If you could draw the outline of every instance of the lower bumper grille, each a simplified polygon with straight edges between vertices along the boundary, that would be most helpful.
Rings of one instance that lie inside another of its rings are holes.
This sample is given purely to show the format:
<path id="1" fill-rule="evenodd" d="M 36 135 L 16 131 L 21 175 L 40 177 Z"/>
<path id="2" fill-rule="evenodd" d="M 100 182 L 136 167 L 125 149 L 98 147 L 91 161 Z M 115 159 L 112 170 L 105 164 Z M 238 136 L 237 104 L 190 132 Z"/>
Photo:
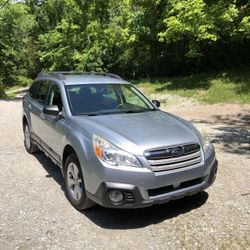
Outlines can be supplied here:
<path id="1" fill-rule="evenodd" d="M 154 189 L 149 189 L 148 191 L 149 197 L 156 196 L 169 193 L 170 192 L 190 187 L 203 183 L 204 179 L 204 177 L 200 177 L 202 178 L 198 178 L 190 180 L 180 183 L 181 184 L 177 187 L 173 186 L 175 185 L 170 185 Z"/>

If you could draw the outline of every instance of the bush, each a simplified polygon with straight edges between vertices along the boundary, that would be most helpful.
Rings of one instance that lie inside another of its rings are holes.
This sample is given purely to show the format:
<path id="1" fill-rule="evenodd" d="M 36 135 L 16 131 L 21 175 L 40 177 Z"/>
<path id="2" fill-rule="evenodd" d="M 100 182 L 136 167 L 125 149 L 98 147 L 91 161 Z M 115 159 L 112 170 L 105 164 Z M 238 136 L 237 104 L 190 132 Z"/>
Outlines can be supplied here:
<path id="1" fill-rule="evenodd" d="M 18 76 L 17 79 L 17 84 L 20 86 L 24 87 L 30 85 L 32 81 L 31 79 L 26 77 L 27 76 L 20 75 L 22 76 Z"/>
<path id="2" fill-rule="evenodd" d="M 4 87 L 1 79 L 0 80 L 0 98 L 1 98 L 6 96 L 4 91 Z"/>

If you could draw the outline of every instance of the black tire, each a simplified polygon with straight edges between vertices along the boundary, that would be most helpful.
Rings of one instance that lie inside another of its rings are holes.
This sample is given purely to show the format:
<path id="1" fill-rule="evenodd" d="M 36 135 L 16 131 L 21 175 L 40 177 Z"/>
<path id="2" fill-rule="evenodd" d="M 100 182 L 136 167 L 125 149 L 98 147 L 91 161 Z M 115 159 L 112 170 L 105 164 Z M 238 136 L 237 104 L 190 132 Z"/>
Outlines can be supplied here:
<path id="1" fill-rule="evenodd" d="M 83 175 L 81 169 L 79 161 L 75 153 L 71 153 L 67 158 L 64 167 L 64 178 L 65 182 L 66 196 L 70 203 L 78 210 L 84 210 L 94 206 L 95 204 L 94 202 L 87 197 L 85 188 Z M 76 166 L 78 171 L 77 178 L 76 176 L 72 176 L 72 168 L 75 168 Z M 81 195 L 75 195 L 75 189 L 77 189 L 76 186 L 81 187 Z M 72 185 L 72 181 L 73 182 L 78 183 Z M 79 181 L 76 181 L 76 177 L 78 180 Z"/>
<path id="2" fill-rule="evenodd" d="M 39 150 L 37 146 L 37 145 L 34 144 L 32 140 L 29 126 L 26 121 L 23 128 L 24 136 L 24 145 L 26 149 L 27 152 L 31 154 L 37 153 Z M 28 136 L 25 134 L 28 133 Z"/>

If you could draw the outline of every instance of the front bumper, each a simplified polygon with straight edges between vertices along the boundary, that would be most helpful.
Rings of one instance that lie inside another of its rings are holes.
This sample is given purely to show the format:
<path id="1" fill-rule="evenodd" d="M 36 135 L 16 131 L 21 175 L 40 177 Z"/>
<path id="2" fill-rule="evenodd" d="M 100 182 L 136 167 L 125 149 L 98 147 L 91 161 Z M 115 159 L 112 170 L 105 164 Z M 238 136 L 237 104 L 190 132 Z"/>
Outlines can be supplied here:
<path id="1" fill-rule="evenodd" d="M 181 198 L 185 196 L 192 195 L 207 188 L 212 185 L 216 177 L 217 171 L 218 162 L 213 154 L 205 163 L 203 167 L 207 170 L 200 176 L 191 175 L 187 175 L 187 178 L 181 182 L 163 186 L 155 188 L 150 188 L 146 190 L 141 188 L 140 185 L 132 184 L 120 183 L 107 181 L 103 181 L 99 186 L 95 194 L 94 195 L 88 192 L 87 191 L 87 196 L 94 201 L 99 204 L 105 207 L 114 208 L 138 208 L 150 206 L 157 204 L 165 203 L 169 201 Z M 111 203 L 108 198 L 108 192 L 113 190 L 117 190 L 122 192 L 125 197 L 123 201 L 117 204 Z M 169 177 L 171 178 L 171 174 Z"/>

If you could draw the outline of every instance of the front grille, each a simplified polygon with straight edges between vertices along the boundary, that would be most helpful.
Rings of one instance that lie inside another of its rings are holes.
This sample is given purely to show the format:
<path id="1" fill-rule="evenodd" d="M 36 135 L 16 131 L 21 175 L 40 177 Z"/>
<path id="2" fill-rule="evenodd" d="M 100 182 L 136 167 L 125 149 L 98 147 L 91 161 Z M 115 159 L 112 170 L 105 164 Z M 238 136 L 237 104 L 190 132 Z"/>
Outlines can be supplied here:
<path id="1" fill-rule="evenodd" d="M 165 194 L 166 194 L 173 191 L 179 190 L 181 189 L 190 187 L 201 184 L 204 180 L 204 178 L 202 177 L 200 178 L 198 178 L 190 180 L 180 183 L 181 184 L 177 187 L 176 187 L 173 185 L 169 185 L 167 186 L 154 189 L 149 189 L 148 191 L 149 197 Z"/>
<path id="2" fill-rule="evenodd" d="M 164 171 L 169 170 L 186 167 L 198 164 L 202 161 L 201 149 L 199 144 L 190 144 L 186 145 L 181 145 L 164 148 L 163 149 L 149 150 L 144 153 L 144 155 L 151 167 L 154 172 Z"/>

